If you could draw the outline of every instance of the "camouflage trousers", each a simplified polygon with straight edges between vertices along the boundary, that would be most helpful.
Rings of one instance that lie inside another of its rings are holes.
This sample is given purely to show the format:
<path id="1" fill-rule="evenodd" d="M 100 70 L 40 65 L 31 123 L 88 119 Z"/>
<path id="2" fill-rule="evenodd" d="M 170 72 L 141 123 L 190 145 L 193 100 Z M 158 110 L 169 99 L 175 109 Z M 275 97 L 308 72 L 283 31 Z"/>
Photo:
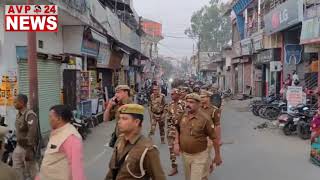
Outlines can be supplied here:
<path id="1" fill-rule="evenodd" d="M 174 152 L 174 144 L 176 133 L 175 127 L 171 127 L 173 126 L 169 127 L 168 126 L 167 135 L 168 145 L 169 149 L 171 164 L 172 168 L 177 168 L 176 156 Z"/>
<path id="2" fill-rule="evenodd" d="M 160 135 L 161 138 L 165 138 L 165 122 L 163 116 L 163 114 L 156 114 L 152 113 L 151 118 L 152 118 L 151 123 L 151 129 L 149 135 L 149 136 L 153 136 L 155 133 L 156 128 L 157 124 L 159 125 Z"/>

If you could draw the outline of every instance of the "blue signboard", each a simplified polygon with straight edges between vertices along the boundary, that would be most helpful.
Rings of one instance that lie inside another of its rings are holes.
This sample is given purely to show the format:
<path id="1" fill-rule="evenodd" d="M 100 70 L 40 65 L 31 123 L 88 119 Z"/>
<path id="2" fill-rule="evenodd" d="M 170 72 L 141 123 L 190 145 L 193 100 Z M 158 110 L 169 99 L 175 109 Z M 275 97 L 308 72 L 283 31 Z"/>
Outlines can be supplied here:
<path id="1" fill-rule="evenodd" d="M 285 60 L 286 64 L 291 64 L 293 61 L 295 64 L 299 64 L 301 62 L 302 56 L 302 46 L 297 44 L 289 44 L 285 45 Z"/>

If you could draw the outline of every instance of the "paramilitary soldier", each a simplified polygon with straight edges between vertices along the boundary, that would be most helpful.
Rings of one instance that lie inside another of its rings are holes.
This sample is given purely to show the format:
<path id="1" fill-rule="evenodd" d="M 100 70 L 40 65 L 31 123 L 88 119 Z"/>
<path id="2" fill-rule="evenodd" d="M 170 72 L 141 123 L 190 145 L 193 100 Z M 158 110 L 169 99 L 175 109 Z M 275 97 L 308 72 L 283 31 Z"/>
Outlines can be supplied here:
<path id="1" fill-rule="evenodd" d="M 159 86 L 153 86 L 153 92 L 151 95 L 150 99 L 151 115 L 151 127 L 149 135 L 149 137 L 152 137 L 154 135 L 156 128 L 157 124 L 159 125 L 161 141 L 162 144 L 164 144 L 165 136 L 165 121 L 163 117 L 164 110 L 166 105 L 165 100 L 165 95 L 160 93 L 160 89 Z"/>
<path id="2" fill-rule="evenodd" d="M 176 137 L 174 146 L 176 155 L 177 153 L 178 155 L 181 149 L 185 172 L 185 180 L 201 180 L 208 179 L 208 173 L 207 168 L 209 163 L 211 166 L 216 165 L 220 165 L 222 162 L 220 152 L 220 147 L 215 140 L 215 136 L 214 125 L 210 119 L 205 113 L 201 111 L 201 107 L 200 103 L 201 99 L 199 95 L 193 93 L 186 96 L 186 113 L 180 119 L 177 124 L 177 130 L 178 132 Z M 215 152 L 215 157 L 213 161 L 209 162 L 208 144 L 208 138 L 213 141 Z"/>
<path id="3" fill-rule="evenodd" d="M 12 168 L 6 164 L 4 163 L 0 160 L 0 180 L 20 180 L 20 179 L 16 171 Z M 2 126 L 0 126 L 0 159 L 2 159 L 2 157 L 4 150 L 4 137 L 5 135 L 8 131 L 8 129 Z"/>
<path id="4" fill-rule="evenodd" d="M 176 124 L 178 119 L 184 112 L 185 105 L 183 101 L 178 99 L 180 98 L 178 89 L 172 89 L 171 94 L 172 102 L 170 102 L 166 107 L 166 111 L 165 109 L 166 114 L 167 124 L 167 137 L 170 155 L 170 157 L 172 168 L 171 172 L 167 175 L 172 176 L 177 175 L 178 171 L 176 159 L 176 156 L 174 152 L 174 142 L 176 134 Z"/>
<path id="5" fill-rule="evenodd" d="M 119 112 L 120 114 L 118 124 L 119 130 L 121 134 L 118 139 L 109 165 L 109 171 L 105 179 L 106 180 L 128 180 L 141 179 L 150 180 L 148 179 L 157 180 L 165 180 L 166 178 L 161 165 L 160 161 L 159 152 L 150 139 L 145 137 L 141 134 L 144 112 L 144 107 L 140 105 L 134 104 L 128 104 L 120 107 Z"/>

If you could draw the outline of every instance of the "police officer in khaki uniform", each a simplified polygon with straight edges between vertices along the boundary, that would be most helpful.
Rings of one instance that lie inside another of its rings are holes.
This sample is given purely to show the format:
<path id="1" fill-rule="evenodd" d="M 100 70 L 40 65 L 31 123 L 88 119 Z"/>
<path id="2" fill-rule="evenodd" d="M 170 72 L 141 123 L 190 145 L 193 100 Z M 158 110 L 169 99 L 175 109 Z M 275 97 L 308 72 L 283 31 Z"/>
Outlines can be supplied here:
<path id="1" fill-rule="evenodd" d="M 0 180 L 20 180 L 18 175 L 16 171 L 12 168 L 6 164 L 4 163 L 0 160 Z M 5 135 L 8 131 L 8 129 L 2 126 L 0 126 L 0 159 L 2 159 L 2 157 L 4 150 L 4 137 Z"/>
<path id="2" fill-rule="evenodd" d="M 186 96 L 186 113 L 180 119 L 177 124 L 177 130 L 178 132 L 175 141 L 174 149 L 177 155 L 181 150 L 185 171 L 185 180 L 202 180 L 208 178 L 208 174 L 207 170 L 209 154 L 208 151 L 208 137 L 213 142 L 215 149 L 215 156 L 214 160 L 209 164 L 213 165 L 220 165 L 222 162 L 220 152 L 220 146 L 214 141 L 216 137 L 215 136 L 214 125 L 210 119 L 205 113 L 201 111 L 201 105 L 200 103 L 201 99 L 199 95 L 193 93 Z"/>
<path id="3" fill-rule="evenodd" d="M 166 105 L 165 99 L 165 95 L 160 93 L 160 89 L 159 86 L 153 86 L 153 93 L 151 94 L 150 101 L 151 119 L 151 127 L 149 135 L 150 139 L 154 134 L 158 123 L 160 131 L 161 143 L 164 144 L 165 142 L 165 121 L 163 117 L 164 110 Z"/>
<path id="4" fill-rule="evenodd" d="M 19 94 L 14 101 L 15 107 L 18 111 L 16 118 L 15 127 L 16 127 L 17 145 L 13 153 L 13 168 L 15 168 L 19 174 L 21 179 L 26 179 L 31 178 L 32 180 L 36 176 L 37 170 L 36 154 L 39 150 L 39 141 L 40 135 L 39 124 L 37 116 L 33 111 L 27 108 L 28 99 L 26 95 Z"/>
<path id="5" fill-rule="evenodd" d="M 119 116 L 118 111 L 119 107 L 125 104 L 128 104 L 133 103 L 132 99 L 130 97 L 130 87 L 126 85 L 118 85 L 115 90 L 116 94 L 115 95 L 108 103 L 106 109 L 104 113 L 104 121 L 109 121 L 113 119 L 114 119 L 118 120 Z"/>
<path id="6" fill-rule="evenodd" d="M 170 155 L 171 164 L 172 168 L 171 173 L 170 171 L 169 176 L 173 176 L 177 174 L 178 172 L 177 164 L 176 160 L 176 156 L 174 152 L 174 142 L 176 135 L 176 124 L 179 117 L 183 114 L 184 114 L 185 105 L 183 101 L 178 98 L 180 98 L 178 89 L 173 89 L 172 88 L 171 93 L 172 102 L 169 103 L 166 107 L 165 111 L 167 123 L 167 137 Z"/>
<path id="7" fill-rule="evenodd" d="M 213 123 L 215 126 L 215 130 L 218 141 L 221 142 L 221 128 L 220 124 L 221 118 L 221 109 L 211 104 L 210 97 L 214 94 L 210 92 L 205 90 L 202 90 L 201 93 L 201 110 L 206 113 L 210 117 L 213 122 Z"/>
<path id="8" fill-rule="evenodd" d="M 109 165 L 109 170 L 105 180 L 128 180 L 141 179 L 150 180 L 148 179 L 157 180 L 165 180 L 166 178 L 161 165 L 160 161 L 159 152 L 150 139 L 143 136 L 141 132 L 144 114 L 144 107 L 140 105 L 134 104 L 128 104 L 120 107 L 119 112 L 120 114 L 118 124 L 119 130 L 121 134 L 118 139 Z"/>

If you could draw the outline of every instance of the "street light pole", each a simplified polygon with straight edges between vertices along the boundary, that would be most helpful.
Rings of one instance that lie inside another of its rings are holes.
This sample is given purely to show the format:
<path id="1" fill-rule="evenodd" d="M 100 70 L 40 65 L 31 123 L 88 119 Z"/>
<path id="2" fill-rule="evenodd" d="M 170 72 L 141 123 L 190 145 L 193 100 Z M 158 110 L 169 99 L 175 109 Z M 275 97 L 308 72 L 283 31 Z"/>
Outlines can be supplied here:
<path id="1" fill-rule="evenodd" d="M 36 39 L 36 32 L 27 32 L 27 39 L 28 65 L 29 85 L 29 103 L 30 107 L 35 113 L 39 115 L 38 96 L 38 82 L 37 63 L 37 58 Z M 33 0 L 28 0 L 26 4 L 30 5 L 34 4 Z"/>

